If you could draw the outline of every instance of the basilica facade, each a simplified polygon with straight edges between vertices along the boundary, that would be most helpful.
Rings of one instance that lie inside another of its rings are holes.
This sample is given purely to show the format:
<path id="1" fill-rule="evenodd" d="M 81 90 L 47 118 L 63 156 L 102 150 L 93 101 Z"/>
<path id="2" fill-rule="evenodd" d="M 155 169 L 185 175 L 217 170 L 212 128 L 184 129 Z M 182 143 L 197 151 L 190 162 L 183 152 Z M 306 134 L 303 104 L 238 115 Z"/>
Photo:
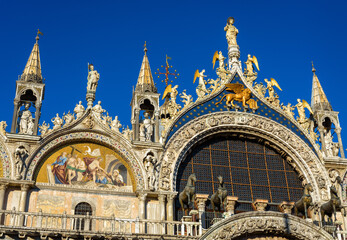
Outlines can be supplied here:
<path id="1" fill-rule="evenodd" d="M 281 90 L 280 85 L 275 79 L 258 79 L 259 64 L 256 57 L 249 54 L 246 61 L 242 64 L 237 39 L 238 30 L 234 25 L 234 18 L 229 18 L 224 29 L 228 46 L 226 58 L 221 51 L 216 51 L 213 57 L 213 66 L 219 78 L 206 80 L 205 70 L 195 72 L 196 93 L 178 92 L 177 87 L 169 84 L 169 74 L 165 75 L 166 88 L 163 94 L 158 93 L 151 72 L 146 47 L 137 83 L 131 101 L 131 128 L 123 128 L 117 116 L 113 117 L 94 99 L 100 75 L 93 65 L 89 65 L 86 99 L 86 106 L 81 101 L 67 114 L 57 114 L 50 120 L 40 119 L 44 97 L 45 85 L 42 78 L 39 48 L 39 33 L 22 75 L 16 82 L 13 117 L 9 130 L 5 121 L 0 122 L 0 236 L 4 239 L 206 239 L 266 239 L 271 240 L 300 239 L 346 239 L 347 221 L 345 207 L 347 202 L 345 178 L 347 167 L 342 140 L 338 112 L 334 111 L 327 98 L 314 68 L 312 72 L 313 77 L 311 102 L 299 99 L 296 104 L 282 104 L 276 91 Z"/>

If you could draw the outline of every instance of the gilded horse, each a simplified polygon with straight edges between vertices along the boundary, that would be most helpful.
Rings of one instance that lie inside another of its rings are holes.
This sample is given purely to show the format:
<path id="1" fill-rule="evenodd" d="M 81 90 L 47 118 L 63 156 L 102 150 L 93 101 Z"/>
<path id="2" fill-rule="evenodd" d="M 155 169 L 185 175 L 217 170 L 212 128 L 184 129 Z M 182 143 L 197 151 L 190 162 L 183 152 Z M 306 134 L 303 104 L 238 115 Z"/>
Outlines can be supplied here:
<path id="1" fill-rule="evenodd" d="M 225 212 L 226 209 L 227 203 L 227 190 L 225 186 L 224 185 L 223 177 L 222 176 L 218 176 L 219 184 L 218 190 L 211 196 L 211 203 L 215 218 L 217 217 L 215 209 L 216 206 L 220 212 L 222 205 Z"/>
<path id="2" fill-rule="evenodd" d="M 179 201 L 184 213 L 186 213 L 186 209 L 188 210 L 189 206 L 190 203 L 194 201 L 195 197 L 195 188 L 194 184 L 196 181 L 196 177 L 195 172 L 188 177 L 188 180 L 186 185 L 184 189 L 179 195 Z M 185 204 L 188 207 L 186 208 L 185 208 Z M 194 203 L 193 205 L 193 210 L 194 208 Z"/>
<path id="3" fill-rule="evenodd" d="M 306 218 L 308 218 L 307 213 L 307 208 L 312 205 L 312 198 L 310 194 L 313 190 L 313 188 L 311 184 L 309 183 L 304 186 L 304 192 L 302 197 L 295 203 L 294 207 L 295 215 L 298 215 L 298 212 L 302 213 L 305 217 Z"/>

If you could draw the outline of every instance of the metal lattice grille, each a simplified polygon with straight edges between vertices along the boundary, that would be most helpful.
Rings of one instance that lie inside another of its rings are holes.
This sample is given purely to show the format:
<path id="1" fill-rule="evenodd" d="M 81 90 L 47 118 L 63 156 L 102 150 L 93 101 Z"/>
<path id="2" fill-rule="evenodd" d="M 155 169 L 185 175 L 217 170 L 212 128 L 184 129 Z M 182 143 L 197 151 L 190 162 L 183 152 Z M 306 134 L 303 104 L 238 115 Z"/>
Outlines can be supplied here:
<path id="1" fill-rule="evenodd" d="M 270 203 L 279 203 L 283 201 L 295 201 L 301 198 L 302 192 L 302 186 L 297 174 L 289 164 L 276 152 L 263 144 L 248 140 L 244 140 L 227 136 L 218 136 L 218 137 L 201 144 L 190 153 L 180 166 L 178 173 L 177 184 L 177 188 L 180 193 L 183 190 L 191 173 L 195 173 L 197 178 L 195 185 L 197 193 L 210 195 L 218 189 L 218 175 L 222 175 L 226 186 L 228 190 L 228 195 L 237 196 L 240 200 L 252 202 L 256 199 L 268 199 Z M 247 211 L 251 207 L 239 205 L 239 211 Z"/>

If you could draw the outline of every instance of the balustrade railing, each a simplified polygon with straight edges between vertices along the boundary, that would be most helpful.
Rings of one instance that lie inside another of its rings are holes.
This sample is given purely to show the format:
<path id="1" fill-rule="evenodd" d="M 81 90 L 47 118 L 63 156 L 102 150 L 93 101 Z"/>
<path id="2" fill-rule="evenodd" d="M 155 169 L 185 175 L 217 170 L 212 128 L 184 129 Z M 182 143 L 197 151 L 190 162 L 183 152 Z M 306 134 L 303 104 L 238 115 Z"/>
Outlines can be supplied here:
<path id="1" fill-rule="evenodd" d="M 202 230 L 201 223 L 197 222 L 164 221 L 132 219 L 121 219 L 114 216 L 108 217 L 104 217 L 84 215 L 53 214 L 38 212 L 21 212 L 14 210 L 0 210 L 0 228 L 7 228 L 32 230 L 37 232 L 41 231 L 50 231 L 68 233 L 74 234 L 75 233 L 81 234 L 85 233 L 108 234 L 156 234 L 165 235 L 198 236 L 202 235 Z"/>

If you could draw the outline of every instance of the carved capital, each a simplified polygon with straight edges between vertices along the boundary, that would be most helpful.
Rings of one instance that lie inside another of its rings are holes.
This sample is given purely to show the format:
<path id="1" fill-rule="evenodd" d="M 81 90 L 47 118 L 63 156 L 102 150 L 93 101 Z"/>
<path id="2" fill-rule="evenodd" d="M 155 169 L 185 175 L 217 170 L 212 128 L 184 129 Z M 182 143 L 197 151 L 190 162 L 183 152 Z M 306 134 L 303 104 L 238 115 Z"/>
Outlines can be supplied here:
<path id="1" fill-rule="evenodd" d="M 9 184 L 7 183 L 0 183 L 0 190 L 6 190 Z"/>
<path id="2" fill-rule="evenodd" d="M 294 206 L 294 202 L 289 202 L 283 201 L 279 206 L 279 210 L 284 213 L 289 214 L 291 214 L 292 209 Z"/>
<path id="3" fill-rule="evenodd" d="M 163 194 L 159 194 L 158 197 L 159 202 L 161 203 L 165 202 L 166 197 L 167 196 Z"/>
<path id="4" fill-rule="evenodd" d="M 335 128 L 335 132 L 338 134 L 342 133 L 341 132 L 341 128 L 339 127 L 337 128 Z"/>
<path id="5" fill-rule="evenodd" d="M 147 193 L 140 193 L 139 192 L 138 197 L 140 201 L 145 201 L 147 196 Z"/>
<path id="6" fill-rule="evenodd" d="M 226 209 L 227 211 L 229 216 L 233 215 L 234 213 L 236 202 L 237 204 L 238 197 L 232 196 L 227 196 L 227 205 Z"/>
<path id="7" fill-rule="evenodd" d="M 173 193 L 167 194 L 167 197 L 168 201 L 173 201 L 177 195 L 177 192 Z"/>
<path id="8" fill-rule="evenodd" d="M 195 199 L 195 200 L 197 203 L 199 211 L 205 211 L 206 203 L 206 202 L 208 199 L 208 194 L 196 194 Z"/>
<path id="9" fill-rule="evenodd" d="M 265 207 L 266 208 L 268 204 L 268 200 L 262 199 L 256 199 L 252 204 L 253 209 L 256 211 L 265 211 Z"/>

